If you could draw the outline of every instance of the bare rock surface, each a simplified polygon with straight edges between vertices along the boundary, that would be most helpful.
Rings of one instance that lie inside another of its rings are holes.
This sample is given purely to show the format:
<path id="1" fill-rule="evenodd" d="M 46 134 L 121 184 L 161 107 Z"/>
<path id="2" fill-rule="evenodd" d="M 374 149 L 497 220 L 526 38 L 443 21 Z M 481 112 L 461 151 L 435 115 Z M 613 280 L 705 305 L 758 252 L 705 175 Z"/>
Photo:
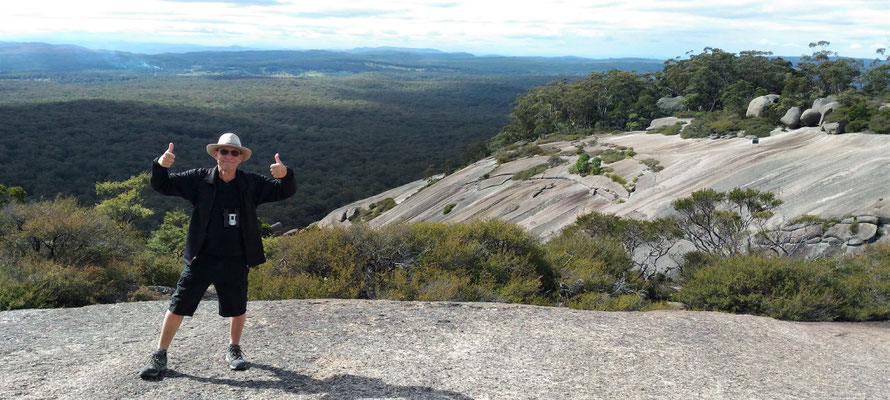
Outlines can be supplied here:
<path id="1" fill-rule="evenodd" d="M 253 368 L 246 371 L 230 371 L 222 359 L 227 338 L 227 321 L 217 316 L 214 302 L 203 302 L 195 316 L 185 321 L 170 350 L 170 371 L 159 381 L 142 381 L 136 374 L 155 342 L 166 302 L 127 303 L 68 309 L 0 311 L 0 398 L 115 399 L 119 398 L 260 399 L 439 399 L 731 398 L 746 399 L 824 398 L 889 398 L 890 386 L 890 323 L 794 323 L 759 317 L 707 312 L 665 311 L 641 313 L 613 313 L 495 303 L 445 303 L 345 300 L 289 300 L 251 303 L 242 347 Z"/>

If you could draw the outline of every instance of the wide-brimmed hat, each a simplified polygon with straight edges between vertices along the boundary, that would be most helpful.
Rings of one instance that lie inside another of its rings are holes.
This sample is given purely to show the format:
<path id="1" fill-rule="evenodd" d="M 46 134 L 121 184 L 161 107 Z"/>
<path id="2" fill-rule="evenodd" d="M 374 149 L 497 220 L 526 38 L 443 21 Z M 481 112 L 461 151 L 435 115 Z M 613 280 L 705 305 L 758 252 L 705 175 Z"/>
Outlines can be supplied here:
<path id="1" fill-rule="evenodd" d="M 216 144 L 208 144 L 206 147 L 208 154 L 214 157 L 217 150 L 221 147 L 229 146 L 238 148 L 242 152 L 243 156 L 242 161 L 247 161 L 251 156 L 251 150 L 242 146 L 239 137 L 233 133 L 223 133 Z"/>

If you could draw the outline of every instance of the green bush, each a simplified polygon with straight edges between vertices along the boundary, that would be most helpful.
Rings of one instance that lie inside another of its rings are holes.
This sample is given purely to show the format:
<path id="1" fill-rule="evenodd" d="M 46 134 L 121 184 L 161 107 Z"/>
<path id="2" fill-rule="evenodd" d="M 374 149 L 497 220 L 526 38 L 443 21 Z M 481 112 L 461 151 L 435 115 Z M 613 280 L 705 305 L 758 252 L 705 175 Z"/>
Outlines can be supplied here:
<path id="1" fill-rule="evenodd" d="M 14 268 L 4 268 L 0 273 L 0 310 L 25 308 L 74 307 L 98 303 L 111 303 L 125 301 L 128 293 L 135 289 L 137 278 L 125 264 L 115 262 L 103 267 L 91 266 L 65 266 L 53 261 L 38 257 L 25 257 L 18 260 Z"/>
<path id="2" fill-rule="evenodd" d="M 601 158 L 603 163 L 608 164 L 616 162 L 624 159 L 628 157 L 626 151 L 622 150 L 608 149 L 603 149 L 601 150 L 597 150 L 592 153 L 592 155 Z"/>
<path id="3" fill-rule="evenodd" d="M 553 267 L 558 287 L 557 297 L 559 304 L 580 309 L 624 311 L 645 309 L 650 303 L 646 300 L 647 284 L 637 270 L 633 269 L 633 262 L 618 240 L 600 237 L 591 237 L 578 230 L 567 229 L 543 246 L 547 262 Z"/>
<path id="4" fill-rule="evenodd" d="M 301 297 L 381 298 L 407 300 L 501 301 L 548 305 L 547 294 L 553 291 L 553 273 L 542 257 L 537 239 L 515 225 L 500 221 L 476 221 L 462 224 L 422 223 L 383 228 L 376 230 L 360 225 L 344 228 L 318 229 L 311 232 L 301 232 L 292 237 L 276 238 L 268 242 L 269 262 L 258 267 L 250 276 L 250 297 L 256 299 L 275 299 Z"/>
<path id="5" fill-rule="evenodd" d="M 582 153 L 574 165 L 568 169 L 570 174 L 580 174 L 581 176 L 585 176 L 589 174 L 597 175 L 603 172 L 601 166 L 602 162 L 599 157 L 590 158 L 590 155 L 586 153 Z"/>
<path id="6" fill-rule="evenodd" d="M 545 154 L 545 151 L 539 146 L 535 144 L 525 144 L 527 145 L 520 146 L 512 145 L 498 151 L 495 156 L 498 164 L 502 164 L 521 158 L 536 156 Z"/>
<path id="7" fill-rule="evenodd" d="M 769 258 L 752 255 L 738 256 L 720 259 L 693 272 L 675 298 L 695 310 L 710 310 L 768 316 L 788 320 L 816 321 L 890 319 L 890 257 L 890 247 L 883 245 L 872 249 L 862 256 L 812 261 L 784 258 Z"/>
<path id="8" fill-rule="evenodd" d="M 515 173 L 511 178 L 511 180 L 527 180 L 534 176 L 543 172 L 547 170 L 550 165 L 549 163 L 543 163 L 534 166 L 525 170 Z"/>
<path id="9" fill-rule="evenodd" d="M 453 210 L 456 205 L 455 203 L 450 203 L 445 206 L 443 210 L 443 214 L 448 214 Z"/>
<path id="10" fill-rule="evenodd" d="M 608 177 L 614 182 L 624 185 L 627 183 L 625 179 L 619 175 L 614 173 L 612 174 L 608 174 Z"/>
<path id="11" fill-rule="evenodd" d="M 0 210 L 0 293 L 0 308 L 66 307 L 122 301 L 138 286 L 139 276 L 135 265 L 143 244 L 136 233 L 129 228 L 128 224 L 120 225 L 104 214 L 92 208 L 79 207 L 74 199 L 62 198 L 51 201 L 25 204 L 11 204 Z"/>
<path id="12" fill-rule="evenodd" d="M 641 161 L 647 168 L 653 172 L 659 172 L 665 168 L 659 164 L 661 163 L 657 160 L 652 158 L 648 158 Z"/>

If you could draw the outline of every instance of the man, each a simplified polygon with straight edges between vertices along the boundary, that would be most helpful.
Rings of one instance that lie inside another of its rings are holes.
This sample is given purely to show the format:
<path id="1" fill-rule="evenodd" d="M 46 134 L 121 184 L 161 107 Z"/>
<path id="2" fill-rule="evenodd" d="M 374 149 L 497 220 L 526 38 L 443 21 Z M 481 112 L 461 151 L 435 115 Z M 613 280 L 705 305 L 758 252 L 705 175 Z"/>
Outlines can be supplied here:
<path id="1" fill-rule="evenodd" d="M 239 137 L 232 133 L 224 133 L 215 144 L 208 144 L 205 149 L 217 162 L 216 168 L 201 168 L 170 174 L 167 169 L 175 162 L 174 145 L 170 143 L 167 152 L 154 160 L 151 181 L 152 188 L 164 195 L 184 197 L 194 205 L 189 224 L 184 255 L 185 265 L 163 321 L 157 350 L 152 353 L 148 365 L 139 371 L 142 378 L 154 378 L 166 370 L 167 361 L 166 352 L 184 317 L 192 316 L 206 289 L 212 283 L 217 290 L 219 315 L 230 318 L 230 343 L 225 357 L 231 369 L 242 370 L 248 368 L 239 345 L 246 315 L 248 268 L 265 262 L 256 209 L 259 204 L 287 199 L 296 192 L 294 173 L 281 162 L 278 153 L 269 169 L 274 180 L 258 174 L 237 170 L 240 163 L 251 158 L 251 150 L 241 145 Z"/>

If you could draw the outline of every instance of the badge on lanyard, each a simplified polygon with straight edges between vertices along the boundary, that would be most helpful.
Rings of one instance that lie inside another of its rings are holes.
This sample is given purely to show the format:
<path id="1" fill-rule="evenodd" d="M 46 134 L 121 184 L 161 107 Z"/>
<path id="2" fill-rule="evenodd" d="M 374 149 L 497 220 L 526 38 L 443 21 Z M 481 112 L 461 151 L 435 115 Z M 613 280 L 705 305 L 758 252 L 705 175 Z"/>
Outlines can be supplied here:
<path id="1" fill-rule="evenodd" d="M 223 213 L 224 219 L 224 227 L 239 227 L 240 212 L 239 209 L 229 210 L 225 209 Z"/>

